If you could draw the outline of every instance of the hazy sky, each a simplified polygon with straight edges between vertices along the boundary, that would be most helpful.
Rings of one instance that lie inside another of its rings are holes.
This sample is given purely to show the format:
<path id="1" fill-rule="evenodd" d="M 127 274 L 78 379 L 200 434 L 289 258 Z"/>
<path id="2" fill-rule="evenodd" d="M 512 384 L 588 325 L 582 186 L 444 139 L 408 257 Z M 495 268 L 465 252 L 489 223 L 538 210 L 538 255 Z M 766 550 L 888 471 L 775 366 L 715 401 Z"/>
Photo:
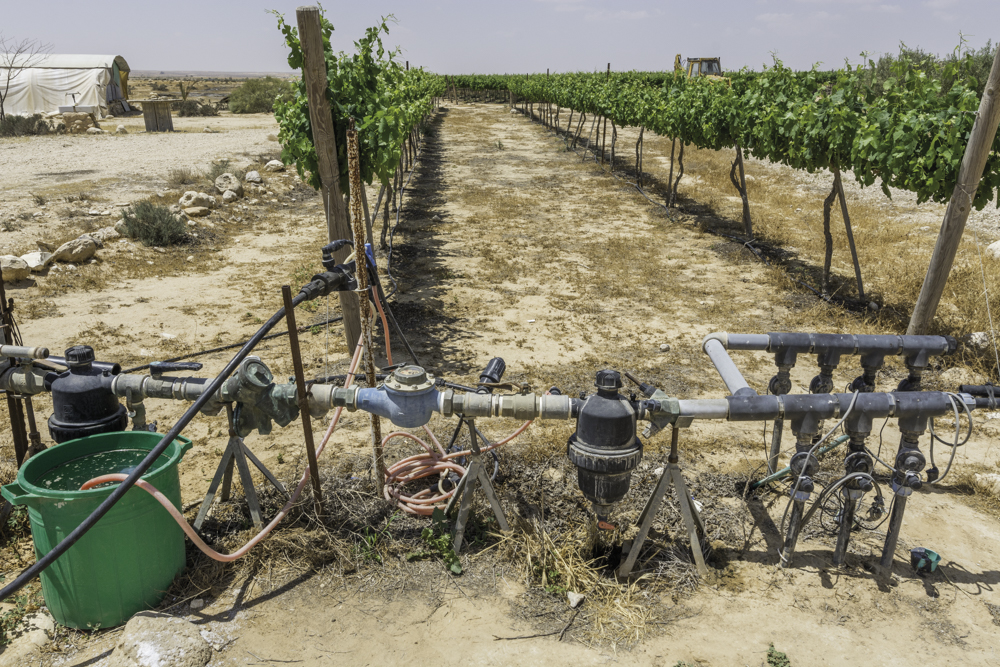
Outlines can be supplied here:
<path id="1" fill-rule="evenodd" d="M 402 47 L 404 59 L 440 73 L 490 73 L 603 69 L 609 61 L 615 70 L 670 68 L 675 56 L 721 56 L 724 69 L 760 68 L 774 53 L 797 70 L 821 61 L 827 68 L 839 66 L 846 57 L 857 62 L 860 52 L 895 52 L 900 42 L 940 54 L 953 50 L 963 32 L 973 47 L 1000 39 L 1000 0 L 803 0 L 679 1 L 526 0 L 482 2 L 471 0 L 408 1 L 363 1 L 328 2 L 323 6 L 336 28 L 334 40 L 336 50 L 351 50 L 356 39 L 383 14 L 394 14 L 398 22 L 390 28 L 389 44 Z M 279 0 L 175 0 L 165 3 L 144 1 L 98 8 L 87 2 L 0 0 L 0 29 L 6 37 L 36 37 L 52 44 L 55 53 L 111 53 L 123 55 L 134 70 L 288 71 L 285 48 L 270 9 L 278 9 L 294 24 L 296 3 Z"/>

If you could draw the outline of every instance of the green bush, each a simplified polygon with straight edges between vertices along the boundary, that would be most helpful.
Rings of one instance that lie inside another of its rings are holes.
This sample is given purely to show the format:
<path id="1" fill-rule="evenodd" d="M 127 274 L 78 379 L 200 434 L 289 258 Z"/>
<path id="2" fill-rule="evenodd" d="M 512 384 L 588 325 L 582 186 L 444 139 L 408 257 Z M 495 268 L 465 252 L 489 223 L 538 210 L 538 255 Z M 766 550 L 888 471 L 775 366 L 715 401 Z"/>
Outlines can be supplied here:
<path id="1" fill-rule="evenodd" d="M 186 224 L 182 219 L 170 211 L 167 207 L 144 201 L 135 204 L 123 210 L 123 219 L 126 229 L 126 235 L 133 239 L 137 239 L 146 246 L 164 246 L 178 244 L 187 239 Z"/>
<path id="2" fill-rule="evenodd" d="M 42 114 L 36 114 L 29 116 L 22 116 L 6 114 L 2 121 L 0 121 L 0 137 L 9 137 L 42 135 L 50 133 L 52 129 L 48 122 L 44 120 Z"/>
<path id="3" fill-rule="evenodd" d="M 206 104 L 204 105 L 194 100 L 181 100 L 173 103 L 173 107 L 179 116 L 184 117 L 207 116 L 217 116 L 218 112 L 214 106 Z"/>
<path id="4" fill-rule="evenodd" d="M 232 113 L 256 113 L 273 112 L 275 98 L 290 98 L 292 94 L 291 82 L 269 76 L 262 79 L 250 79 L 234 90 L 230 95 L 229 107 Z"/>

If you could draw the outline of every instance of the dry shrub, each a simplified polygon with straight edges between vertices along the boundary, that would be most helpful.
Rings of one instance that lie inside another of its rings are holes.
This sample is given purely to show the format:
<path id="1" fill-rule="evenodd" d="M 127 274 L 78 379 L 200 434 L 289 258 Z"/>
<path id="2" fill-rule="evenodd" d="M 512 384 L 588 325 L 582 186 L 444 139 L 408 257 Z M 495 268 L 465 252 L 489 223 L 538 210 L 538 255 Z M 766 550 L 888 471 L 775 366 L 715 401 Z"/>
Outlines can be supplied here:
<path id="1" fill-rule="evenodd" d="M 166 182 L 168 186 L 174 189 L 179 189 L 184 186 L 196 183 L 199 179 L 199 175 L 193 170 L 187 167 L 173 168 L 167 173 Z"/>

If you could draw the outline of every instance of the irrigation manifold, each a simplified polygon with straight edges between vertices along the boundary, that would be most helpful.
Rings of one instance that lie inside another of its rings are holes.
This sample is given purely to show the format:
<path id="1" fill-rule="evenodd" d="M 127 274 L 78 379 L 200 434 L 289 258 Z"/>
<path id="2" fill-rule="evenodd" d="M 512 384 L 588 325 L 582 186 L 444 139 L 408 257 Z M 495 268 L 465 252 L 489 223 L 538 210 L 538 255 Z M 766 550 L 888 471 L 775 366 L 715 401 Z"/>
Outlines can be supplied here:
<path id="1" fill-rule="evenodd" d="M 146 399 L 182 400 L 193 404 L 138 466 L 103 480 L 120 482 L 107 501 L 63 541 L 0 593 L 2 600 L 60 556 L 116 503 L 196 414 L 215 415 L 226 412 L 231 438 L 194 526 L 200 527 L 221 484 L 227 497 L 235 463 L 256 525 L 263 524 L 247 463 L 254 463 L 282 493 L 289 494 L 242 442 L 253 431 L 264 434 L 303 418 L 311 466 L 288 502 L 293 503 L 309 477 L 317 475 L 308 420 L 336 411 L 320 453 L 343 410 L 369 412 L 405 429 L 424 428 L 433 445 L 410 433 L 396 432 L 385 438 L 409 437 L 427 450 L 386 469 L 385 499 L 414 514 L 429 514 L 433 508 L 457 509 L 455 548 L 460 548 L 474 490 L 483 489 L 503 531 L 508 525 L 492 485 L 499 462 L 492 450 L 510 441 L 535 419 L 575 421 L 576 429 L 565 444 L 568 458 L 577 467 L 579 488 L 590 503 L 597 527 L 614 530 L 614 509 L 629 493 L 632 473 L 642 460 L 644 443 L 667 429 L 672 442 L 667 464 L 638 519 L 638 534 L 624 545 L 617 575 L 629 576 L 667 491 L 673 486 L 699 572 L 706 573 L 704 527 L 679 466 L 679 434 L 697 421 L 774 422 L 767 477 L 753 485 L 758 487 L 783 477 L 788 478 L 788 501 L 782 521 L 784 543 L 778 556 L 781 567 L 791 566 L 797 540 L 807 522 L 833 498 L 839 499 L 839 533 L 831 562 L 843 565 L 860 502 L 872 493 L 868 514 L 889 514 L 880 566 L 890 571 L 907 504 L 915 489 L 940 483 L 949 474 L 956 451 L 972 434 L 971 410 L 997 407 L 992 386 L 960 388 L 958 392 L 922 391 L 922 376 L 934 356 L 952 354 L 958 345 L 952 337 L 804 333 L 710 334 L 702 345 L 729 391 L 728 397 L 692 400 L 675 397 L 625 372 L 638 391 L 625 396 L 621 373 L 612 369 L 595 370 L 595 392 L 571 397 L 555 387 L 544 393 L 497 393 L 506 366 L 501 358 L 492 359 L 473 388 L 434 377 L 416 363 L 384 368 L 377 386 L 352 385 L 362 346 L 360 340 L 348 376 L 304 384 L 292 311 L 297 304 L 340 290 L 357 290 L 356 263 L 335 264 L 331 252 L 347 241 L 324 247 L 324 271 L 313 278 L 246 343 L 218 376 L 209 378 L 180 373 L 201 370 L 198 363 L 154 362 L 146 375 L 123 373 L 118 363 L 98 361 L 91 346 L 75 345 L 59 359 L 43 348 L 0 343 L 0 388 L 21 399 L 50 391 L 55 408 L 47 427 L 57 444 L 83 436 L 126 430 L 156 430 L 146 419 Z M 249 353 L 282 318 L 288 321 L 297 381 L 279 384 L 263 360 Z M 734 349 L 771 353 L 776 369 L 764 396 L 750 387 L 728 353 Z M 867 445 L 875 422 L 894 418 L 901 434 L 895 457 L 883 462 L 892 476 L 881 485 L 874 476 L 876 457 Z M 846 441 L 842 477 L 817 492 L 818 455 Z M 901 357 L 909 373 L 892 392 L 875 392 L 875 378 L 887 357 Z M 510 438 L 493 442 L 481 434 L 476 421 L 502 417 L 526 422 Z M 806 394 L 792 394 L 791 369 L 805 356 L 815 357 L 817 372 Z M 847 357 L 858 357 L 860 375 L 842 392 L 834 392 L 833 373 Z M 443 447 L 426 427 L 435 414 L 459 419 L 450 443 Z M 392 317 L 368 252 L 369 299 Z M 796 445 L 787 469 L 777 470 L 782 434 L 787 425 Z M 953 415 L 956 426 L 953 438 L 945 438 L 933 431 L 933 418 Z M 933 461 L 934 442 L 950 447 L 949 460 L 942 472 Z M 460 452 L 455 444 L 462 429 L 467 427 L 472 447 Z M 189 536 L 209 551 L 175 508 L 170 508 Z M 257 542 L 287 513 L 284 509 L 246 549 Z M 428 488 L 416 493 L 406 490 L 423 479 Z M 962 439 L 961 416 L 967 417 L 968 432 Z M 218 558 L 229 560 L 246 552 L 242 550 Z M 842 427 L 846 435 L 830 439 Z"/>

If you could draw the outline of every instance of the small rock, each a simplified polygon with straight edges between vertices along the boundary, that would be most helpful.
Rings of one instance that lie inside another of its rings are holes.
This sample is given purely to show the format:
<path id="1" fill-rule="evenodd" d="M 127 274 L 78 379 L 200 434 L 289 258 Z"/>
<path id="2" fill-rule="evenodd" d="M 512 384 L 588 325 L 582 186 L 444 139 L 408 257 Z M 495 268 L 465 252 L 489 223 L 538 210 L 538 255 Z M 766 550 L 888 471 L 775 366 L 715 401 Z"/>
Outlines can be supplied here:
<path id="1" fill-rule="evenodd" d="M 195 625 L 183 619 L 154 612 L 140 612 L 129 620 L 108 662 L 108 667 L 203 667 L 213 658 L 212 649 Z"/>
<path id="2" fill-rule="evenodd" d="M 946 391 L 957 391 L 960 385 L 984 385 L 985 379 L 982 375 L 970 370 L 958 367 L 954 367 L 942 372 L 939 376 L 940 382 L 944 385 Z"/>
<path id="3" fill-rule="evenodd" d="M 183 212 L 190 217 L 202 217 L 206 216 L 210 214 L 210 209 L 206 207 L 198 206 L 193 207 L 185 208 L 184 207 Z"/>
<path id="4" fill-rule="evenodd" d="M 986 332 L 975 332 L 967 335 L 962 338 L 962 342 L 967 346 L 977 351 L 984 351 L 990 348 L 990 335 Z"/>
<path id="5" fill-rule="evenodd" d="M 661 344 L 659 347 L 659 351 L 662 352 L 667 352 L 671 349 L 669 344 Z"/>
<path id="6" fill-rule="evenodd" d="M 986 250 L 989 255 L 995 259 L 1000 259 L 1000 241 L 997 241 L 987 246 Z"/>
<path id="7" fill-rule="evenodd" d="M 880 309 L 880 305 L 873 301 L 872 301 L 868 303 L 868 307 L 871 311 L 876 312 Z"/>
<path id="8" fill-rule="evenodd" d="M 226 190 L 223 194 L 223 202 L 228 204 L 236 201 L 239 199 L 239 195 L 235 192 L 231 190 Z"/>
<path id="9" fill-rule="evenodd" d="M 95 127 L 91 127 L 86 130 L 86 134 L 95 135 L 106 134 L 107 132 L 99 128 Z"/>
<path id="10" fill-rule="evenodd" d="M 217 208 L 217 201 L 215 197 L 207 194 L 193 191 L 187 191 L 181 198 L 178 203 L 181 208 L 198 207 Z"/>
<path id="11" fill-rule="evenodd" d="M 92 257 L 97 252 L 97 244 L 92 238 L 78 238 L 65 243 L 54 252 L 52 258 L 51 262 L 81 262 Z"/>
<path id="12" fill-rule="evenodd" d="M 207 126 L 206 126 L 203 131 L 203 133 L 216 133 L 217 131 Z"/>
<path id="13" fill-rule="evenodd" d="M 164 332 L 160 334 L 160 337 L 164 339 L 165 340 L 171 340 L 176 339 L 177 336 L 174 334 Z"/>
<path id="14" fill-rule="evenodd" d="M 53 249 L 51 245 L 41 240 L 36 240 L 36 244 L 39 249 L 40 250 L 48 252 L 52 252 Z"/>
<path id="15" fill-rule="evenodd" d="M 576 608 L 584 601 L 586 596 L 583 594 L 571 591 L 567 591 L 567 597 L 571 608 Z"/>
<path id="16" fill-rule="evenodd" d="M 172 213 L 176 214 L 180 214 L 182 211 L 182 207 L 178 204 L 174 204 L 176 205 L 171 205 L 168 210 Z"/>
<path id="17" fill-rule="evenodd" d="M 215 179 L 215 187 L 218 193 L 221 194 L 225 193 L 227 190 L 235 192 L 238 196 L 242 197 L 244 192 L 243 186 L 239 179 L 230 173 L 223 173 Z"/>
<path id="18" fill-rule="evenodd" d="M 548 468 L 542 472 L 541 477 L 546 482 L 553 484 L 559 483 L 565 479 L 565 474 L 557 468 Z"/>
<path id="19" fill-rule="evenodd" d="M 285 165 L 279 160 L 272 160 L 264 165 L 265 171 L 272 172 L 279 172 L 284 171 Z"/>
<path id="20" fill-rule="evenodd" d="M 92 209 L 88 211 L 88 215 L 91 216 L 96 217 L 101 215 L 101 212 L 95 209 Z"/>
<path id="21" fill-rule="evenodd" d="M 189 219 L 186 224 L 190 227 L 195 227 L 197 226 L 197 222 Z"/>
<path id="22" fill-rule="evenodd" d="M 202 609 L 205 605 L 205 601 L 202 599 L 193 599 L 190 604 L 190 608 L 193 610 L 197 610 Z"/>
<path id="23" fill-rule="evenodd" d="M 120 234 L 124 236 L 127 232 L 127 227 L 124 220 L 119 220 L 114 226 L 114 230 Z"/>
<path id="24" fill-rule="evenodd" d="M 441 221 L 441 219 L 440 215 L 434 215 L 432 218 L 433 221 Z"/>
<path id="25" fill-rule="evenodd" d="M 984 492 L 993 494 L 995 496 L 1000 497 L 1000 474 L 996 473 L 976 473 L 974 476 L 974 485 L 980 490 Z"/>
<path id="26" fill-rule="evenodd" d="M 655 469 L 654 468 L 653 474 L 657 477 L 659 477 L 663 475 L 665 469 L 663 467 L 659 467 Z"/>
<path id="27" fill-rule="evenodd" d="M 153 247 L 152 250 L 157 253 L 161 254 L 165 254 L 165 249 L 161 247 Z"/>
<path id="28" fill-rule="evenodd" d="M 26 262 L 30 270 L 34 272 L 42 272 L 51 262 L 52 253 L 43 251 L 38 251 L 25 254 L 21 259 Z"/>
<path id="29" fill-rule="evenodd" d="M 258 171 L 250 171 L 246 173 L 244 180 L 248 183 L 252 183 L 257 184 L 264 182 Z"/>
<path id="30" fill-rule="evenodd" d="M 115 133 L 119 135 L 123 135 L 128 133 L 127 130 L 124 125 L 118 125 L 116 129 Z"/>
<path id="31" fill-rule="evenodd" d="M 4 281 L 18 281 L 26 278 L 31 274 L 31 269 L 26 261 L 20 257 L 13 255 L 4 255 L 0 257 L 0 274 Z"/>
<path id="32" fill-rule="evenodd" d="M 44 213 L 40 212 L 36 212 L 32 214 L 33 219 L 34 218 L 40 218 L 44 216 Z"/>
<path id="33" fill-rule="evenodd" d="M 187 262 L 193 262 L 195 258 L 194 257 L 192 254 L 190 257 L 189 255 L 186 259 Z"/>

